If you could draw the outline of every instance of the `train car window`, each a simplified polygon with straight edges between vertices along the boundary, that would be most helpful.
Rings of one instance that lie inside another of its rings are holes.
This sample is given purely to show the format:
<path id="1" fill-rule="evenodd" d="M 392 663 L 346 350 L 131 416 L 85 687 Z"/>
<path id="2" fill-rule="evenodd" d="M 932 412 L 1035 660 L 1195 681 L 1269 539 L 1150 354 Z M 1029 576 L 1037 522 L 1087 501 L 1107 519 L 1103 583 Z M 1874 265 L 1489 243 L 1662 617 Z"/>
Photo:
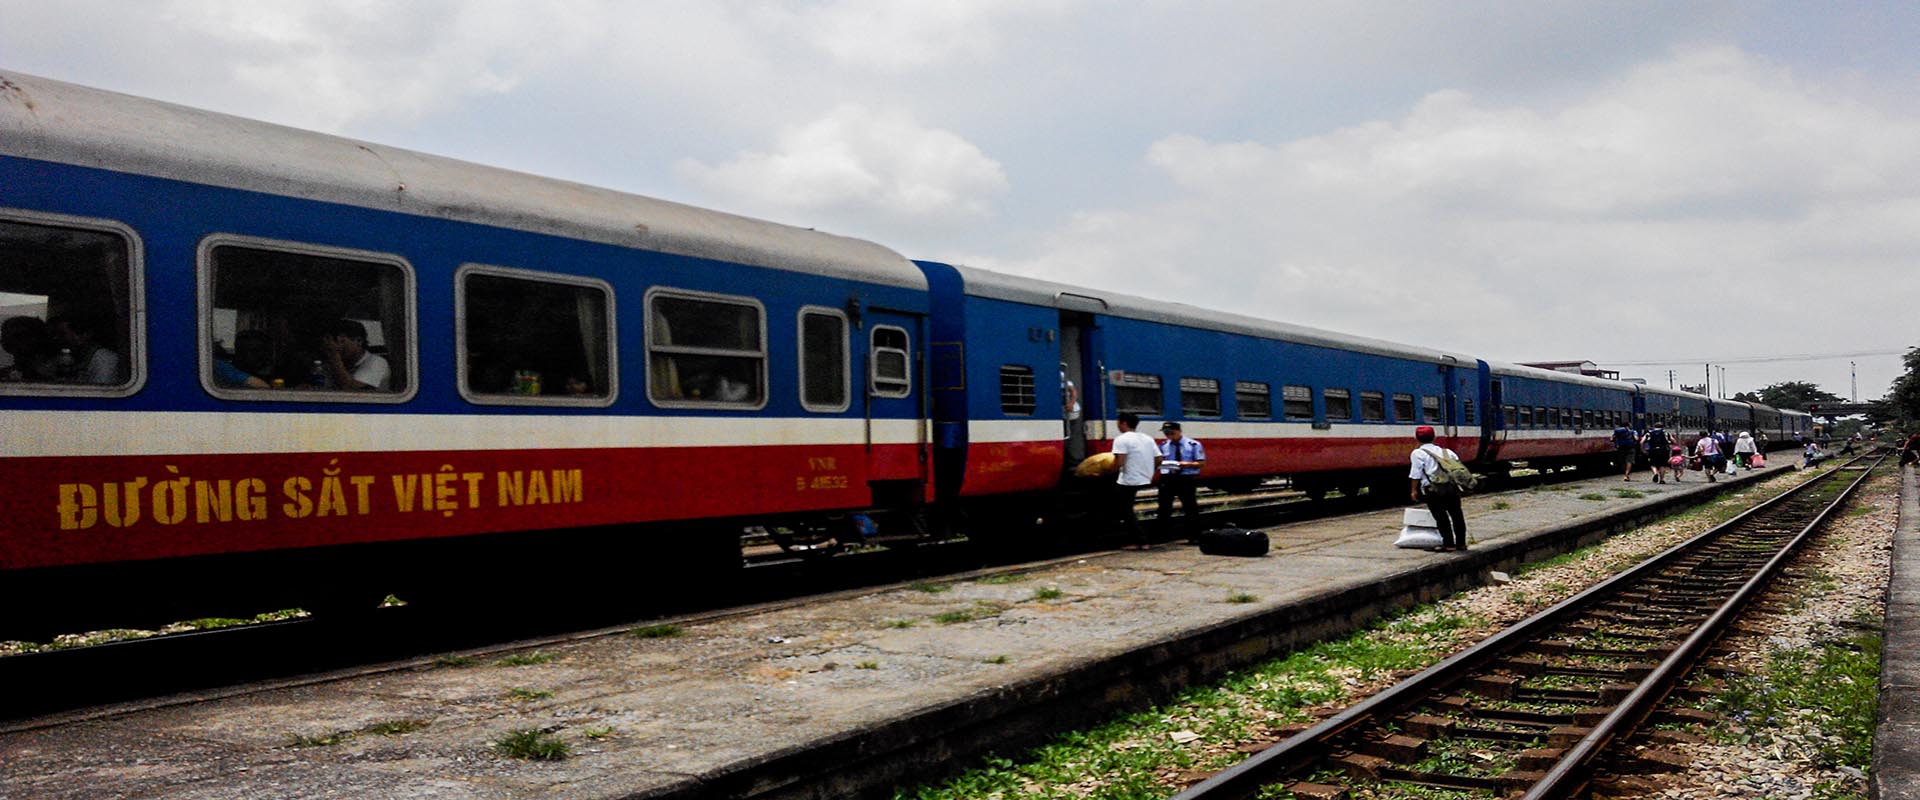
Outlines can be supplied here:
<path id="1" fill-rule="evenodd" d="M 1283 388 L 1283 412 L 1286 419 L 1293 420 L 1309 420 L 1313 418 L 1312 396 L 1310 386 L 1286 385 Z"/>
<path id="2" fill-rule="evenodd" d="M 1398 422 L 1416 422 L 1415 405 L 1414 397 L 1409 394 L 1393 394 L 1392 400 L 1394 420 Z"/>
<path id="3" fill-rule="evenodd" d="M 1571 429 L 1575 426 L 1572 411 L 1563 407 L 1558 409 L 1558 414 L 1560 422 L 1560 427 L 1564 429 Z"/>
<path id="4" fill-rule="evenodd" d="M 117 223 L 0 210 L 0 395 L 72 395 L 118 397 L 133 393 L 144 373 L 140 320 L 140 244 L 131 230 Z"/>
<path id="5" fill-rule="evenodd" d="M 876 326 L 872 331 L 870 345 L 870 379 L 872 393 L 878 397 L 901 398 L 911 394 L 911 362 L 909 337 L 906 329 L 890 326 Z"/>
<path id="6" fill-rule="evenodd" d="M 1114 381 L 1117 411 L 1149 416 L 1160 416 L 1164 412 L 1161 379 L 1156 375 L 1128 372 L 1121 372 Z"/>
<path id="7" fill-rule="evenodd" d="M 1503 407 L 1504 421 L 1504 427 L 1510 429 L 1518 427 L 1518 411 L 1516 405 L 1506 405 Z"/>
<path id="8" fill-rule="evenodd" d="M 1326 407 L 1326 416 L 1329 421 L 1351 421 L 1353 417 L 1353 408 L 1350 388 L 1328 388 L 1323 391 L 1323 395 Z"/>
<path id="9" fill-rule="evenodd" d="M 1535 426 L 1542 428 L 1547 428 L 1552 427 L 1553 423 L 1546 407 L 1534 407 L 1534 411 L 1533 422 Z"/>
<path id="10" fill-rule="evenodd" d="M 690 407 L 756 409 L 766 405 L 766 346 L 763 309 L 758 301 L 748 298 L 657 288 L 649 291 L 646 299 L 648 392 L 653 404 L 665 407 Z"/>
<path id="11" fill-rule="evenodd" d="M 580 277 L 470 264 L 456 272 L 456 332 L 460 393 L 470 402 L 484 404 L 582 405 L 603 406 L 611 404 L 616 392 L 612 289 L 603 282 Z"/>
<path id="12" fill-rule="evenodd" d="M 1519 427 L 1528 428 L 1533 426 L 1534 419 L 1531 407 L 1519 407 Z"/>
<path id="13" fill-rule="evenodd" d="M 850 408 L 849 326 L 846 313 L 838 309 L 811 306 L 801 308 L 799 323 L 799 379 L 802 408 L 816 412 L 838 412 Z"/>
<path id="14" fill-rule="evenodd" d="M 1034 413 L 1037 403 L 1034 372 L 1031 367 L 1016 365 L 1002 365 L 1000 369 L 1000 384 L 1001 406 L 1004 413 L 1012 415 L 1030 415 Z"/>
<path id="15" fill-rule="evenodd" d="M 1381 392 L 1369 391 L 1361 391 L 1360 396 L 1360 408 L 1362 421 L 1385 421 L 1385 397 Z"/>
<path id="16" fill-rule="evenodd" d="M 217 234 L 200 244 L 202 383 L 213 395 L 242 400 L 321 402 L 404 402 L 416 392 L 412 267 L 394 255 Z"/>
<path id="17" fill-rule="evenodd" d="M 1180 379 L 1181 404 L 1183 415 L 1190 417 L 1221 417 L 1221 403 L 1219 383 L 1216 379 L 1184 377 Z"/>
<path id="18" fill-rule="evenodd" d="M 1235 385 L 1235 397 L 1237 416 L 1242 419 L 1271 419 L 1271 410 L 1270 384 L 1262 382 L 1237 381 Z"/>
<path id="19" fill-rule="evenodd" d="M 1463 399 L 1462 424 L 1469 425 L 1477 425 L 1475 410 L 1475 405 L 1473 399 Z"/>
<path id="20" fill-rule="evenodd" d="M 1440 398 L 1436 396 L 1421 396 L 1422 417 L 1423 421 L 1429 423 L 1437 423 L 1442 422 Z"/>

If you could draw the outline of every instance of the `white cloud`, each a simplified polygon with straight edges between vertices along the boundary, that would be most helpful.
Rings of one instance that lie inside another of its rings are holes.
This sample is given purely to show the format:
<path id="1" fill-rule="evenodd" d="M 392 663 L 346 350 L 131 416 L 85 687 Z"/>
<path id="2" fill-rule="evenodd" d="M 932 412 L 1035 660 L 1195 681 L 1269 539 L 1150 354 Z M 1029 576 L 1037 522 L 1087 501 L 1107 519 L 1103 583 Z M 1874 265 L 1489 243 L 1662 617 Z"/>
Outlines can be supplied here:
<path id="1" fill-rule="evenodd" d="M 1290 140 L 1233 142 L 1176 134 L 1153 143 L 1145 159 L 1174 185 L 1171 197 L 1145 206 L 1084 211 L 1056 230 L 1033 258 L 1012 265 L 1026 272 L 1370 335 L 1508 358 L 1674 356 L 1806 351 L 1808 297 L 1829 286 L 1846 293 L 1848 313 L 1821 316 L 1820 335 L 1840 350 L 1887 346 L 1885 325 L 1920 288 L 1910 260 L 1920 249 L 1920 112 L 1807 78 L 1729 47 L 1681 50 L 1551 108 L 1491 104 L 1459 91 L 1432 92 L 1401 116 Z"/>
<path id="2" fill-rule="evenodd" d="M 764 11 L 767 19 L 779 28 L 791 28 L 806 42 L 845 64 L 888 71 L 921 68 L 954 58 L 983 59 L 995 56 L 1008 27 L 1033 18 L 1058 15 L 1075 4 L 1070 0 L 918 0 L 909 3 L 890 0 L 844 0 L 805 7 L 789 14 L 776 8 Z"/>
<path id="3" fill-rule="evenodd" d="M 782 130 L 772 150 L 743 152 L 727 163 L 712 166 L 693 159 L 681 160 L 675 168 L 683 181 L 715 197 L 721 207 L 746 209 L 778 218 L 873 217 L 935 229 L 976 222 L 992 214 L 991 197 L 1007 190 L 1008 181 L 1000 165 L 967 140 L 949 131 L 923 126 L 904 112 L 875 111 L 858 105 L 843 105 L 817 120 Z"/>

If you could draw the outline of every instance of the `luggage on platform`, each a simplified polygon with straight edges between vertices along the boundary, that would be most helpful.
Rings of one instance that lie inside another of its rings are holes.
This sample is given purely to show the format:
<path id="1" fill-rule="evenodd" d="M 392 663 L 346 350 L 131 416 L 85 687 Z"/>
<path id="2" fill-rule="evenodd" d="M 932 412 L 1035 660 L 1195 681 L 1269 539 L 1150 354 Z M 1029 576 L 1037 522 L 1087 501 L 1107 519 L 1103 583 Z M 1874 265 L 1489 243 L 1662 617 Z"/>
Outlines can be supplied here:
<path id="1" fill-rule="evenodd" d="M 1248 556 L 1263 556 L 1269 551 L 1270 543 L 1267 534 L 1261 531 L 1251 531 L 1231 526 L 1205 531 L 1198 538 L 1200 552 L 1211 555 Z"/>

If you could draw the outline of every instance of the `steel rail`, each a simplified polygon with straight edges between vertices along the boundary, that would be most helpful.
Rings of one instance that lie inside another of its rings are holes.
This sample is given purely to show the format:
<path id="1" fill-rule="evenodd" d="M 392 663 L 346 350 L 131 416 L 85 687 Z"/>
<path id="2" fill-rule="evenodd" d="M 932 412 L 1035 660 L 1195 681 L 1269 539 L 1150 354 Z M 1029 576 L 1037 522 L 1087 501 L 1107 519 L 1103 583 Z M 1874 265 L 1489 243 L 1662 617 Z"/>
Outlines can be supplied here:
<path id="1" fill-rule="evenodd" d="M 1587 787 L 1594 762 L 1613 741 L 1634 731 L 1689 671 L 1752 599 L 1762 592 L 1784 566 L 1886 458 L 1881 456 L 1865 469 L 1716 610 L 1635 687 L 1620 704 L 1575 745 L 1523 796 L 1522 800 L 1550 800 L 1572 797 Z M 1836 469 L 1823 479 L 1840 474 Z M 1863 455 L 1848 464 L 1865 459 Z"/>
<path id="2" fill-rule="evenodd" d="M 1612 594 L 1616 588 L 1649 577 L 1707 542 L 1721 537 L 1743 524 L 1823 482 L 1826 475 L 1791 488 L 1711 528 L 1483 640 L 1265 750 L 1176 795 L 1172 800 L 1213 800 L 1249 797 L 1280 776 L 1299 771 L 1326 757 L 1339 736 L 1355 728 L 1387 718 L 1418 705 L 1439 688 L 1451 685 L 1552 627 Z"/>

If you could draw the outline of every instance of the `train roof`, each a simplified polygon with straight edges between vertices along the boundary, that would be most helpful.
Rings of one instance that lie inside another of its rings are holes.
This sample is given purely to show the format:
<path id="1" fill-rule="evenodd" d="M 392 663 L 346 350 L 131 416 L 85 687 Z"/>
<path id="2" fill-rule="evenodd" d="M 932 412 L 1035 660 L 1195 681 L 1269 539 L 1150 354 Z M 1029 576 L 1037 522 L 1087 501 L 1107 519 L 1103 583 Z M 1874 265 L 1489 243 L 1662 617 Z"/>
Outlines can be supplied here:
<path id="1" fill-rule="evenodd" d="M 907 258 L 877 243 L 708 210 L 682 204 L 324 134 L 7 71 L 0 71 L 0 154 L 534 232 L 621 246 L 924 290 L 926 278 Z"/>
<path id="2" fill-rule="evenodd" d="M 1197 307 L 1192 305 L 1092 289 L 965 266 L 954 265 L 963 278 L 967 295 L 1062 309 L 1093 312 L 1132 319 L 1283 340 L 1291 342 L 1437 363 L 1474 364 L 1476 359 L 1470 355 L 1401 344 Z"/>
<path id="3" fill-rule="evenodd" d="M 1585 386 L 1598 389 L 1631 392 L 1637 385 L 1629 382 L 1606 379 L 1574 373 L 1564 372 L 1508 362 L 1488 361 L 1490 370 L 1494 375 L 1513 376 L 1549 380 L 1568 384 Z"/>

